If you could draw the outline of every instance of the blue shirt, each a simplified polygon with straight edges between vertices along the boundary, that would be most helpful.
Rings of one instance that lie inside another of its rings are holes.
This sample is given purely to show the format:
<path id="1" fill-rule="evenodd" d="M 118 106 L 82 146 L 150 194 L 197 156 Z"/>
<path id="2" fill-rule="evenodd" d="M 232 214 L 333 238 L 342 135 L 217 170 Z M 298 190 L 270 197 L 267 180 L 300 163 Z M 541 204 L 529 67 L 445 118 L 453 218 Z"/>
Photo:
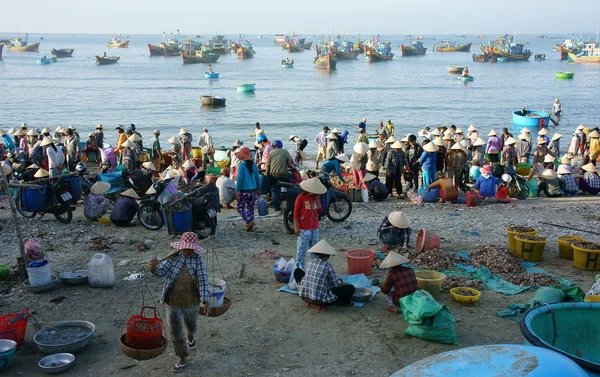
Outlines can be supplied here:
<path id="1" fill-rule="evenodd" d="M 419 160 L 420 165 L 421 164 L 424 171 L 434 169 L 436 165 L 436 152 L 430 152 L 424 151 L 421 156 Z"/>
<path id="2" fill-rule="evenodd" d="M 135 200 L 135 199 L 129 197 L 121 196 L 117 201 L 114 206 L 110 216 L 110 220 L 126 220 L 130 221 L 134 218 L 138 211 L 139 207 Z"/>
<path id="3" fill-rule="evenodd" d="M 479 195 L 486 197 L 495 197 L 498 183 L 498 181 L 495 177 L 490 175 L 486 179 L 482 174 L 476 181 L 474 185 L 474 190 L 479 190 Z"/>
<path id="4" fill-rule="evenodd" d="M 340 161 L 337 159 L 333 159 L 325 162 L 322 166 L 322 167 L 321 171 L 326 174 L 329 175 L 335 172 L 339 178 L 344 182 L 344 178 L 341 174 L 340 167 Z"/>
<path id="5" fill-rule="evenodd" d="M 361 121 L 358 125 L 358 127 L 366 131 L 366 123 L 365 123 Z"/>
<path id="6" fill-rule="evenodd" d="M 4 143 L 8 151 L 12 151 L 15 149 L 15 145 L 12 139 L 11 135 L 6 134 L 2 136 L 4 140 Z"/>
<path id="7" fill-rule="evenodd" d="M 246 165 L 246 161 L 243 161 L 238 165 L 237 172 L 236 191 L 254 191 L 259 189 L 260 185 L 260 177 L 258 169 L 256 164 L 252 163 L 252 173 L 250 173 Z"/>

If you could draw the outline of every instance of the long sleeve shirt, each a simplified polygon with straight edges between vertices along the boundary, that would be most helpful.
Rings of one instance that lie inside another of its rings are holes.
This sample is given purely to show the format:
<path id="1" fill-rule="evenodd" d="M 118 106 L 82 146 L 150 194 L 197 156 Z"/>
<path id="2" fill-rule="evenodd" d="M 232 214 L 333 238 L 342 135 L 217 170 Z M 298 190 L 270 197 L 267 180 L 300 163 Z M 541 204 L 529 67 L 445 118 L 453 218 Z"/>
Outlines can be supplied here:
<path id="1" fill-rule="evenodd" d="M 382 293 L 387 294 L 391 294 L 393 304 L 400 307 L 399 299 L 408 295 L 410 295 L 420 289 L 414 272 L 411 268 L 400 265 L 392 267 L 391 271 L 389 271 L 385 281 L 381 289 Z M 394 291 L 390 291 L 394 287 Z"/>
<path id="2" fill-rule="evenodd" d="M 288 167 L 292 162 L 292 158 L 287 150 L 283 149 L 276 148 L 270 153 L 266 163 L 265 171 L 265 175 L 280 176 L 286 176 L 288 171 Z"/>
<path id="3" fill-rule="evenodd" d="M 123 148 L 122 145 L 126 140 L 127 142 L 127 135 L 124 133 L 120 133 L 118 136 L 118 138 L 116 144 L 117 146 L 115 150 L 115 153 L 120 153 Z"/>
<path id="4" fill-rule="evenodd" d="M 341 173 L 340 165 L 340 161 L 337 159 L 332 159 L 334 160 L 329 160 L 325 162 L 322 166 L 321 170 L 324 174 L 329 175 L 332 173 L 336 173 L 340 180 L 344 181 L 344 178 Z"/>
<path id="5" fill-rule="evenodd" d="M 366 166 L 366 170 L 368 171 L 379 172 L 379 171 L 382 161 L 381 162 L 382 156 L 382 152 L 378 149 L 370 149 L 367 153 L 368 158 Z"/>
<path id="6" fill-rule="evenodd" d="M 26 137 L 21 137 L 19 141 L 19 146 L 22 150 L 22 153 L 29 155 L 29 145 Z"/>
<path id="7" fill-rule="evenodd" d="M 531 153 L 531 149 L 532 145 L 530 141 L 526 140 L 520 140 L 516 143 L 516 147 L 517 155 L 520 158 L 529 158 L 529 157 Z"/>
<path id="8" fill-rule="evenodd" d="M 486 153 L 499 153 L 501 150 L 502 143 L 501 139 L 497 136 L 492 136 L 488 139 L 486 149 Z"/>
<path id="9" fill-rule="evenodd" d="M 236 191 L 241 192 L 245 192 L 256 191 L 260 186 L 260 177 L 258 169 L 256 164 L 252 163 L 252 171 L 250 172 L 246 165 L 249 162 L 243 161 L 238 165 L 237 174 Z"/>
<path id="10" fill-rule="evenodd" d="M 94 146 L 98 148 L 103 148 L 104 142 L 104 134 L 102 130 L 95 130 L 92 134 L 94 138 Z"/>
<path id="11" fill-rule="evenodd" d="M 310 259 L 306 267 L 306 274 L 301 281 L 298 293 L 300 297 L 306 297 L 312 300 L 328 304 L 336 301 L 337 297 L 332 293 L 332 289 L 340 285 L 336 279 L 336 275 L 332 265 L 328 262 L 318 257 Z"/>
<path id="12" fill-rule="evenodd" d="M 199 138 L 198 140 L 198 144 L 204 154 L 211 154 L 213 147 L 214 149 L 212 138 L 207 132 L 203 132 Z"/>
<path id="13" fill-rule="evenodd" d="M 133 198 L 121 196 L 117 201 L 114 206 L 110 216 L 110 220 L 118 220 L 122 221 L 127 220 L 131 221 L 137 213 L 139 206 Z"/>
<path id="14" fill-rule="evenodd" d="M 64 154 L 61 149 L 55 146 L 54 147 L 51 145 L 49 145 L 45 147 L 47 156 L 48 156 L 49 168 L 57 168 L 61 166 L 64 162 L 65 158 Z"/>
<path id="15" fill-rule="evenodd" d="M 338 143 L 334 140 L 328 140 L 326 150 L 326 158 L 327 160 L 334 159 L 339 153 Z"/>
<path id="16" fill-rule="evenodd" d="M 192 256 L 186 258 L 180 253 L 159 264 L 154 272 L 155 275 L 160 276 L 164 276 L 165 280 L 160 300 L 160 303 L 163 304 L 166 296 L 172 286 L 183 269 L 184 265 L 186 266 L 187 270 L 194 282 L 202 299 L 202 303 L 208 303 L 210 299 L 210 294 L 208 288 L 208 279 L 205 262 L 203 257 L 197 254 L 193 254 Z"/>
<path id="17" fill-rule="evenodd" d="M 393 175 L 399 175 L 401 174 L 406 163 L 404 152 L 402 150 L 398 151 L 391 149 L 388 153 L 386 164 L 386 173 L 389 173 Z"/>
<path id="18" fill-rule="evenodd" d="M 368 157 L 366 153 L 361 153 L 361 154 L 354 152 L 353 153 L 351 160 L 351 165 L 352 169 L 357 170 L 365 170 Z"/>
<path id="19" fill-rule="evenodd" d="M 327 138 L 326 140 L 327 133 L 325 133 L 322 131 L 315 136 L 315 137 L 314 141 L 318 144 L 322 146 L 326 146 L 327 144 Z"/>
<path id="20" fill-rule="evenodd" d="M 150 148 L 149 155 L 150 159 L 155 159 L 161 157 L 161 148 L 159 139 L 155 134 L 150 140 Z M 159 169 L 159 166 L 155 168 Z"/>
<path id="21" fill-rule="evenodd" d="M 431 170 L 431 169 L 435 168 L 436 164 L 436 152 L 430 152 L 424 151 L 419 160 L 420 165 L 421 164 L 423 171 Z"/>

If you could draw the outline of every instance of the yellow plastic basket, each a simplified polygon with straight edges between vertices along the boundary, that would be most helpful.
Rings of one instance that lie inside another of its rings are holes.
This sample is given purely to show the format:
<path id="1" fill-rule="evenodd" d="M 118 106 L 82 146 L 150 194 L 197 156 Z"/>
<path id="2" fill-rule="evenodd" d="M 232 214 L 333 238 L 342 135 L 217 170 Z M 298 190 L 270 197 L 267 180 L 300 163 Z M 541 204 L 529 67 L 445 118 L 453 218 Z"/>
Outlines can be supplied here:
<path id="1" fill-rule="evenodd" d="M 559 251 L 559 257 L 569 260 L 573 260 L 573 249 L 571 243 L 576 241 L 580 241 L 587 242 L 585 238 L 577 236 L 566 235 L 565 236 L 561 236 L 557 238 L 558 245 Z"/>
<path id="2" fill-rule="evenodd" d="M 516 256 L 525 261 L 530 261 L 535 262 L 543 260 L 543 254 L 544 250 L 547 240 L 543 236 L 544 240 L 537 241 L 525 239 L 520 237 L 520 235 L 516 235 L 515 238 L 516 248 L 515 252 Z"/>
<path id="3" fill-rule="evenodd" d="M 574 261 L 574 267 L 579 269 L 591 271 L 595 271 L 600 270 L 600 250 L 589 249 L 585 247 L 578 246 L 574 243 L 570 245 L 573 247 Z M 592 244 L 595 248 L 600 248 L 600 244 L 591 242 L 587 242 L 587 244 Z"/>
<path id="4" fill-rule="evenodd" d="M 441 291 L 442 284 L 446 276 L 442 273 L 436 271 L 430 270 L 423 270 L 419 271 L 415 271 L 415 276 L 416 276 L 419 288 L 427 291 L 434 297 L 438 296 Z"/>
<path id="5" fill-rule="evenodd" d="M 515 236 L 519 234 L 533 235 L 537 235 L 537 230 L 534 228 L 529 227 L 533 230 L 529 232 L 523 232 L 511 231 L 509 226 L 509 228 L 506 228 L 506 232 L 508 236 L 508 249 L 514 252 L 516 251 L 516 247 Z"/>
<path id="6" fill-rule="evenodd" d="M 450 292 L 452 296 L 455 301 L 461 304 L 472 304 L 476 303 L 479 299 L 481 295 L 481 292 L 475 289 L 467 287 L 455 287 L 450 290 Z M 461 295 L 457 292 L 460 290 L 464 290 L 469 291 L 475 293 L 475 295 L 473 296 L 467 296 Z"/>

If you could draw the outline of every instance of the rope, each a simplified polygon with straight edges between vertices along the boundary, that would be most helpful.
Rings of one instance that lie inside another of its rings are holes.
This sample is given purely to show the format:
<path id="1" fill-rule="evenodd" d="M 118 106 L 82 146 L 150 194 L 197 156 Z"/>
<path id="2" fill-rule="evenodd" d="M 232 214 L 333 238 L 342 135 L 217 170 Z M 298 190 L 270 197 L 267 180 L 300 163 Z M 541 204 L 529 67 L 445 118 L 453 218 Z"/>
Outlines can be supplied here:
<path id="1" fill-rule="evenodd" d="M 141 279 L 140 282 L 140 283 L 137 288 L 133 298 L 127 312 L 125 321 L 123 323 L 121 329 L 121 334 L 122 334 L 130 314 L 132 308 L 140 288 L 142 288 L 143 291 Z"/>

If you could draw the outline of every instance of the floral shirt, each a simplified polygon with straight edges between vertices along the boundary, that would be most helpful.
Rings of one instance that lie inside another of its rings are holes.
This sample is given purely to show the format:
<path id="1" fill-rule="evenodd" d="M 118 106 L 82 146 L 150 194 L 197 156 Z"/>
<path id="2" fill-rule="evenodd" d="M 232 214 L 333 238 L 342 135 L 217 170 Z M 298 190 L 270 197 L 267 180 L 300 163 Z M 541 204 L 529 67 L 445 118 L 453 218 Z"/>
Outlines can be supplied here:
<path id="1" fill-rule="evenodd" d="M 110 205 L 110 201 L 102 195 L 91 194 L 87 196 L 84 206 L 84 213 L 85 217 L 91 220 L 96 219 L 102 216 L 107 212 Z"/>

